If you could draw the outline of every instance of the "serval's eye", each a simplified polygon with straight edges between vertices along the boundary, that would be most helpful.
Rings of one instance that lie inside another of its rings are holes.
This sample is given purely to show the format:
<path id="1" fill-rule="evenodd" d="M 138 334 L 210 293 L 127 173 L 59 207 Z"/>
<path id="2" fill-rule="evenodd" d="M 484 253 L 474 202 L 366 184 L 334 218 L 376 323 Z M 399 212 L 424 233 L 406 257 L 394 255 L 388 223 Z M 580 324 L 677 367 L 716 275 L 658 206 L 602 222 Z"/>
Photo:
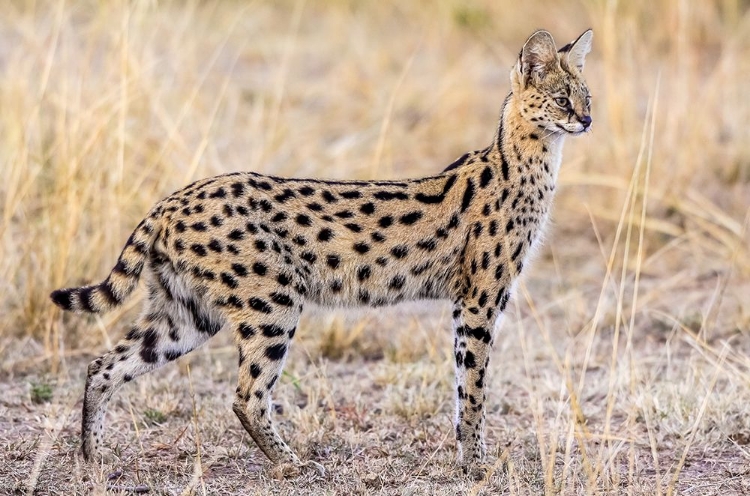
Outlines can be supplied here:
<path id="1" fill-rule="evenodd" d="M 555 101 L 558 106 L 565 108 L 569 106 L 569 99 L 565 97 L 557 97 L 559 98 L 555 98 Z"/>
<path id="2" fill-rule="evenodd" d="M 591 102 L 591 96 L 589 95 L 588 94 L 585 98 L 585 102 L 586 106 L 590 106 Z"/>

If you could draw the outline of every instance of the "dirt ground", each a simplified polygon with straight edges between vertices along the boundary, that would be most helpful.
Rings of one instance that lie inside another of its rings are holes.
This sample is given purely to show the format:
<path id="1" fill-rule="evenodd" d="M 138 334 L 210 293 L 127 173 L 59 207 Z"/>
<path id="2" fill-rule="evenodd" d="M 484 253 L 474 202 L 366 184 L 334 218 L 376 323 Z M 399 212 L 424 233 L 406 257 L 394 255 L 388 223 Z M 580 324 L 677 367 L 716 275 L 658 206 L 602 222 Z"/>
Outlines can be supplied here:
<path id="1" fill-rule="evenodd" d="M 251 442 L 232 412 L 236 356 L 229 333 L 222 333 L 207 347 L 129 385 L 114 399 L 108 416 L 106 442 L 111 449 L 112 464 L 86 467 L 79 453 L 80 407 L 86 364 L 94 355 L 65 358 L 58 375 L 39 375 L 34 343 L 25 342 L 8 351 L 23 372 L 5 375 L 0 391 L 0 460 L 0 486 L 13 495 L 35 486 L 35 494 L 83 494 L 90 492 L 175 494 L 541 494 L 551 492 L 563 494 L 747 494 L 750 489 L 750 420 L 746 414 L 750 398 L 745 372 L 735 370 L 735 357 L 750 356 L 750 335 L 735 331 L 706 340 L 661 318 L 658 305 L 649 311 L 654 317 L 633 332 L 626 356 L 635 364 L 616 364 L 614 376 L 610 367 L 613 328 L 605 325 L 593 339 L 585 377 L 581 375 L 591 335 L 574 336 L 557 323 L 569 321 L 599 288 L 580 286 L 533 316 L 528 304 L 520 303 L 507 320 L 495 350 L 490 370 L 487 434 L 492 469 L 486 481 L 470 481 L 454 467 L 455 445 L 452 432 L 453 398 L 449 307 L 441 304 L 403 305 L 387 315 L 370 312 L 347 314 L 317 310 L 307 312 L 274 402 L 282 435 L 302 457 L 324 464 L 326 476 L 307 474 L 278 481 L 262 453 Z M 526 284 L 535 301 L 548 301 L 561 287 L 549 287 L 542 276 L 550 261 L 539 260 Z M 680 296 L 688 307 L 694 295 L 688 288 Z M 40 385 L 48 385 L 51 395 L 40 394 Z"/>

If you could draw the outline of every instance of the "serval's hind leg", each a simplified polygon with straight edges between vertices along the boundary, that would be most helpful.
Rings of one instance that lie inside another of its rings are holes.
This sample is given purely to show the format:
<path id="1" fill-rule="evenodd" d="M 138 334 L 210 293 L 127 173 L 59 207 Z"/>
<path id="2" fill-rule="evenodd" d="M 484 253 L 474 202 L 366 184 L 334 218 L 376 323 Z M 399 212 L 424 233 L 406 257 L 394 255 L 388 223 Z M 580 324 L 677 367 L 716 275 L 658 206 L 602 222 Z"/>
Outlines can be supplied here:
<path id="1" fill-rule="evenodd" d="M 291 341 L 294 335 L 302 308 L 302 296 L 290 294 L 281 287 L 272 293 L 270 302 L 260 298 L 250 298 L 250 308 L 244 311 L 237 311 L 230 318 L 239 352 L 238 384 L 233 409 L 242 425 L 265 455 L 276 465 L 276 471 L 283 475 L 293 475 L 303 467 L 313 468 L 322 475 L 324 471 L 322 466 L 314 462 L 303 463 L 279 435 L 274 427 L 271 415 L 272 405 L 271 398 L 272 392 L 282 372 Z"/>
<path id="2" fill-rule="evenodd" d="M 123 384 L 174 360 L 200 346 L 221 329 L 222 319 L 201 305 L 199 298 L 179 287 L 179 280 L 162 279 L 156 282 L 152 281 L 145 314 L 139 318 L 126 336 L 110 351 L 90 363 L 86 383 L 82 416 L 82 449 L 84 458 L 88 461 L 95 461 L 100 455 L 104 421 L 107 404 L 113 395 Z"/>

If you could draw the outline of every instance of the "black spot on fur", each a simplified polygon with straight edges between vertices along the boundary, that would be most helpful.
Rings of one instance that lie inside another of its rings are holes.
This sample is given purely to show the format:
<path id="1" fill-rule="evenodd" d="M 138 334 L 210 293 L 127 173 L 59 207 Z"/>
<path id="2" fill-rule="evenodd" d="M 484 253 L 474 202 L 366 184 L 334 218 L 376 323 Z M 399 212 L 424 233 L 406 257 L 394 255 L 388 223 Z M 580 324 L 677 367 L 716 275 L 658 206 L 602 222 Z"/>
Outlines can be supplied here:
<path id="1" fill-rule="evenodd" d="M 287 332 L 283 328 L 273 324 L 264 324 L 260 325 L 260 327 L 262 334 L 266 337 L 277 337 L 285 334 Z"/>
<path id="2" fill-rule="evenodd" d="M 223 198 L 226 196 L 226 192 L 222 186 L 208 196 L 210 197 L 208 198 Z"/>
<path id="3" fill-rule="evenodd" d="M 378 223 L 381 228 L 386 228 L 393 224 L 393 218 L 390 216 L 385 216 L 380 219 Z"/>
<path id="4" fill-rule="evenodd" d="M 234 182 L 236 183 L 232 183 L 231 187 L 233 196 L 236 198 L 241 197 L 244 192 L 245 188 L 243 184 L 239 182 Z"/>
<path id="5" fill-rule="evenodd" d="M 492 338 L 489 331 L 481 326 L 476 327 L 467 327 L 467 334 L 471 337 L 485 343 L 489 343 Z"/>
<path id="6" fill-rule="evenodd" d="M 268 359 L 276 361 L 281 360 L 285 356 L 287 349 L 286 345 L 282 343 L 267 347 L 265 351 L 265 355 Z"/>
<path id="7" fill-rule="evenodd" d="M 294 301 L 286 294 L 276 292 L 272 292 L 270 295 L 272 301 L 277 304 L 288 307 L 294 306 Z"/>
<path id="8" fill-rule="evenodd" d="M 203 269 L 197 265 L 192 268 L 192 274 L 197 278 L 209 280 L 213 280 L 217 277 L 214 272 L 207 269 Z"/>
<path id="9" fill-rule="evenodd" d="M 156 363 L 159 358 L 158 354 L 155 349 L 156 339 L 158 336 L 152 328 L 146 331 L 140 352 L 140 355 L 144 362 L 149 363 Z M 154 334 L 154 339 L 153 343 L 147 343 L 147 338 L 149 335 L 149 331 Z"/>
<path id="10" fill-rule="evenodd" d="M 422 218 L 423 214 L 421 211 L 416 211 L 406 214 L 402 215 L 399 220 L 402 224 L 407 225 L 411 225 L 415 223 Z"/>
<path id="11" fill-rule="evenodd" d="M 339 256 L 335 255 L 327 255 L 327 257 L 326 262 L 328 266 L 334 269 L 338 268 L 340 264 L 340 260 Z"/>
<path id="12" fill-rule="evenodd" d="M 310 217 L 304 214 L 298 214 L 296 218 L 296 221 L 299 225 L 304 226 L 309 226 L 311 225 L 311 221 Z"/>
<path id="13" fill-rule="evenodd" d="M 237 295 L 230 295 L 227 299 L 226 304 L 235 308 L 241 309 L 245 307 L 243 303 Z"/>
<path id="14" fill-rule="evenodd" d="M 360 289 L 358 294 L 358 298 L 359 302 L 366 305 L 370 302 L 370 295 L 368 291 L 363 289 Z"/>
<path id="15" fill-rule="evenodd" d="M 326 242 L 333 238 L 334 234 L 332 230 L 328 228 L 323 228 L 318 234 L 317 239 L 322 242 Z"/>
<path id="16" fill-rule="evenodd" d="M 288 200 L 296 197 L 296 194 L 290 189 L 283 189 L 285 190 L 281 193 L 274 196 L 274 199 L 278 202 L 283 204 L 284 203 Z"/>
<path id="17" fill-rule="evenodd" d="M 203 245 L 199 244 L 195 243 L 197 244 L 192 244 L 190 248 L 195 254 L 202 257 L 206 256 L 207 252 L 205 247 Z"/>
<path id="18" fill-rule="evenodd" d="M 232 240 L 237 241 L 242 240 L 245 236 L 245 232 L 241 230 L 237 229 L 234 229 L 228 234 L 228 238 Z"/>
<path id="19" fill-rule="evenodd" d="M 357 276 L 359 280 L 360 281 L 364 281 L 370 278 L 371 274 L 371 270 L 370 266 L 363 266 L 358 268 L 357 272 Z"/>
<path id="20" fill-rule="evenodd" d="M 307 262 L 311 264 L 312 264 L 317 260 L 317 256 L 314 253 L 310 252 L 304 252 L 301 254 L 301 258 Z"/>
<path id="21" fill-rule="evenodd" d="M 278 222 L 282 222 L 287 219 L 287 215 L 286 214 L 282 212 L 278 212 L 271 218 L 271 222 L 278 223 Z"/>
<path id="22" fill-rule="evenodd" d="M 255 297 L 251 297 L 248 301 L 250 308 L 257 311 L 262 313 L 269 314 L 272 312 L 272 307 L 265 301 L 259 298 Z"/>
<path id="23" fill-rule="evenodd" d="M 334 215 L 339 218 L 344 219 L 350 218 L 354 217 L 354 215 L 351 211 L 347 210 L 343 210 L 343 211 L 336 212 Z"/>
<path id="24" fill-rule="evenodd" d="M 436 249 L 437 245 L 437 240 L 433 238 L 429 238 L 422 240 L 417 243 L 417 247 L 426 251 L 433 251 Z"/>
<path id="25" fill-rule="evenodd" d="M 395 258 L 400 259 L 405 258 L 408 254 L 408 247 L 405 245 L 397 245 L 391 249 L 391 253 Z"/>
<path id="26" fill-rule="evenodd" d="M 360 254 L 364 254 L 368 252 L 370 250 L 370 246 L 367 244 L 362 242 L 358 242 L 353 245 L 353 249 Z"/>
<path id="27" fill-rule="evenodd" d="M 245 339 L 247 339 L 255 335 L 255 330 L 252 326 L 244 322 L 239 325 L 238 330 L 241 336 Z"/>
<path id="28" fill-rule="evenodd" d="M 465 368 L 470 369 L 476 367 L 476 363 L 474 354 L 471 351 L 467 350 L 464 359 L 464 364 Z"/>
<path id="29" fill-rule="evenodd" d="M 247 269 L 244 265 L 237 263 L 232 263 L 231 266 L 232 270 L 234 271 L 237 276 L 243 277 L 247 275 L 248 273 Z"/>
<path id="30" fill-rule="evenodd" d="M 299 189 L 298 188 L 299 193 L 303 195 L 304 196 L 310 196 L 314 194 L 315 190 L 309 186 L 304 186 Z"/>
<path id="31" fill-rule="evenodd" d="M 164 351 L 164 356 L 165 360 L 169 361 L 173 361 L 182 356 L 182 353 L 178 351 L 174 350 L 169 350 L 165 352 Z"/>
<path id="32" fill-rule="evenodd" d="M 388 285 L 390 289 L 398 290 L 402 289 L 405 284 L 406 281 L 404 276 L 400 275 L 395 275 L 390 281 Z"/>

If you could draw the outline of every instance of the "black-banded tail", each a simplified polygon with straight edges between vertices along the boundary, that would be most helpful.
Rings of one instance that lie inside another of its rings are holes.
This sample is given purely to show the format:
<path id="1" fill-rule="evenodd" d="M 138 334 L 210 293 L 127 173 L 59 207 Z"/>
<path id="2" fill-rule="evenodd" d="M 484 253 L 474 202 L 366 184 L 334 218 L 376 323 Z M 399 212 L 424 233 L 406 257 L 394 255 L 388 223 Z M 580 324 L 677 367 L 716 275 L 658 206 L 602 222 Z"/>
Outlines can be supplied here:
<path id="1" fill-rule="evenodd" d="M 50 296 L 53 302 L 62 309 L 76 312 L 103 313 L 123 303 L 136 287 L 150 251 L 160 231 L 159 217 L 155 218 L 148 217 L 141 222 L 128 239 L 121 253 L 115 266 L 105 280 L 97 285 L 74 288 L 59 289 L 52 292 Z"/>

